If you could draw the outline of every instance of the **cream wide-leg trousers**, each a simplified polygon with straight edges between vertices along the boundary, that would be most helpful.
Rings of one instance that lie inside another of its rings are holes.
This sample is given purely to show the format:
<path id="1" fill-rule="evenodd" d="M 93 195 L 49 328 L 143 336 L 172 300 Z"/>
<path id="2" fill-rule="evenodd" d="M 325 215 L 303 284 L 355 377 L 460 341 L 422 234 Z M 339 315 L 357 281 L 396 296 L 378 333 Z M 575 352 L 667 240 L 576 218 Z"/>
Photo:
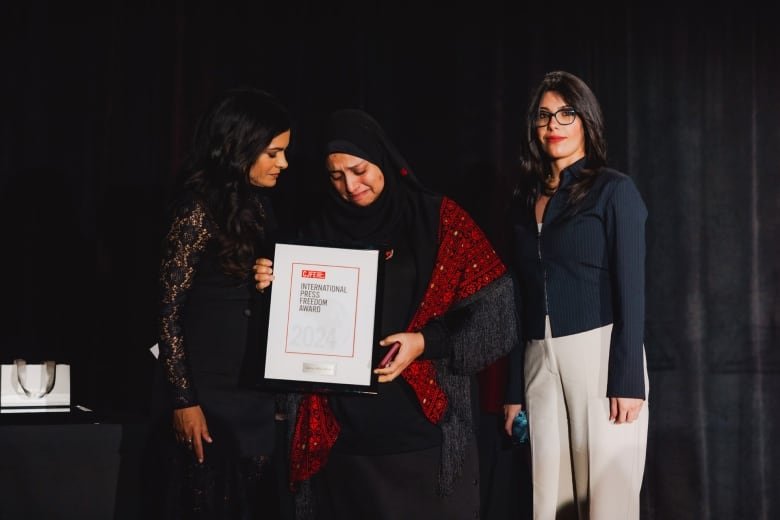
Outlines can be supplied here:
<path id="1" fill-rule="evenodd" d="M 527 343 L 525 357 L 526 403 L 529 419 L 533 491 L 533 519 L 538 520 L 568 519 L 591 520 L 639 520 L 639 496 L 644 471 L 648 425 L 648 400 L 644 402 L 640 415 L 633 423 L 615 424 L 609 422 L 609 400 L 606 395 L 609 350 L 612 325 L 568 336 L 552 338 L 548 318 L 544 340 L 532 340 Z M 645 360 L 645 387 L 647 392 L 649 385 Z"/>

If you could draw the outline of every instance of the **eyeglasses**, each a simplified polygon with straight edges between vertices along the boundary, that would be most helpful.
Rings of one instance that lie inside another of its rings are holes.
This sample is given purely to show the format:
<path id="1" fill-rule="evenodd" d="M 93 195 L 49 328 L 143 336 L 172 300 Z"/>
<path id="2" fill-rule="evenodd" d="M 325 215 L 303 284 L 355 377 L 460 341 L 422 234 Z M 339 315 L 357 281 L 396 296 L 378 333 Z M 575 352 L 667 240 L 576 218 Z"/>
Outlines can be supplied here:
<path id="1" fill-rule="evenodd" d="M 543 127 L 548 126 L 553 116 L 560 125 L 570 125 L 576 120 L 577 113 L 572 107 L 564 107 L 553 113 L 551 113 L 545 110 L 540 110 L 533 120 L 536 127 Z"/>

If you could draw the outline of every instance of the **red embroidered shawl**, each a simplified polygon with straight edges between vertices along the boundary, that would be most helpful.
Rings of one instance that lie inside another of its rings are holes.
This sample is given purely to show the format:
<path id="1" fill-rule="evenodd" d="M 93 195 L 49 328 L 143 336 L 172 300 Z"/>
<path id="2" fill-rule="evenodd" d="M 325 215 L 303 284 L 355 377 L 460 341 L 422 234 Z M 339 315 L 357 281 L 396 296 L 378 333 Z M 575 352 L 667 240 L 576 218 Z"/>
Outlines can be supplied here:
<path id="1" fill-rule="evenodd" d="M 466 212 L 450 199 L 443 197 L 440 211 L 439 246 L 428 289 L 407 330 L 412 331 L 420 329 L 431 319 L 443 314 L 455 303 L 473 294 L 503 274 L 507 270 L 481 230 Z M 328 405 L 327 395 L 307 394 L 301 399 L 292 440 L 290 478 L 291 484 L 308 479 L 324 467 L 330 450 L 335 443 L 341 428 Z M 414 389 L 426 417 L 436 425 L 442 418 L 447 407 L 447 397 L 438 385 L 434 364 L 429 360 L 416 360 L 400 374 Z"/>

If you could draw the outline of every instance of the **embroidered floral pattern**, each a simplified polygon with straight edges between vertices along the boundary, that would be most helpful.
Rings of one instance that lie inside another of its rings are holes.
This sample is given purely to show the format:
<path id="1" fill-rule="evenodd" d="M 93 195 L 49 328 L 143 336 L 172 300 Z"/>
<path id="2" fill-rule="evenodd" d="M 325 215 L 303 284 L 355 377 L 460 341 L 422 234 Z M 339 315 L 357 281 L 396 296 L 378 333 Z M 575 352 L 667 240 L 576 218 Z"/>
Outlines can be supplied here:
<path id="1" fill-rule="evenodd" d="M 445 197 L 441 205 L 439 239 L 440 245 L 430 282 L 422 303 L 412 320 L 408 330 L 419 330 L 431 319 L 443 314 L 456 302 L 473 294 L 493 280 L 505 273 L 506 269 L 481 230 L 466 212 L 453 201 Z M 417 360 L 400 374 L 407 380 L 414 390 L 426 416 L 434 424 L 440 421 L 447 407 L 447 397 L 437 384 L 434 363 L 428 360 Z"/>
<path id="2" fill-rule="evenodd" d="M 328 405 L 328 400 L 326 396 L 315 394 L 308 394 L 302 398 L 293 436 L 293 444 L 291 448 L 290 463 L 291 482 L 295 482 L 308 479 L 319 471 L 326 464 L 329 452 L 335 443 L 340 431 L 340 427 Z"/>

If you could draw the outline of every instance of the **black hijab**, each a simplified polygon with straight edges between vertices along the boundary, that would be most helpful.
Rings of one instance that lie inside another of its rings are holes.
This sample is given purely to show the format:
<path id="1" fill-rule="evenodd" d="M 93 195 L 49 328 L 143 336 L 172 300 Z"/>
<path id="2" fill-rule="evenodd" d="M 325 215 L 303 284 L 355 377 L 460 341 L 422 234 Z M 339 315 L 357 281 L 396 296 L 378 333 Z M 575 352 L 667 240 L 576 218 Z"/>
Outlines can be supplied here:
<path id="1" fill-rule="evenodd" d="M 325 154 L 345 153 L 359 157 L 373 163 L 381 169 L 385 182 L 383 190 L 373 203 L 365 207 L 355 205 L 343 199 L 331 185 L 325 209 L 315 229 L 320 238 L 343 242 L 345 237 L 350 241 L 379 246 L 392 247 L 398 234 L 407 230 L 414 221 L 414 195 L 425 193 L 430 194 L 413 175 L 412 170 L 376 120 L 366 113 L 357 109 L 343 109 L 332 113 L 328 119 L 325 131 Z"/>

